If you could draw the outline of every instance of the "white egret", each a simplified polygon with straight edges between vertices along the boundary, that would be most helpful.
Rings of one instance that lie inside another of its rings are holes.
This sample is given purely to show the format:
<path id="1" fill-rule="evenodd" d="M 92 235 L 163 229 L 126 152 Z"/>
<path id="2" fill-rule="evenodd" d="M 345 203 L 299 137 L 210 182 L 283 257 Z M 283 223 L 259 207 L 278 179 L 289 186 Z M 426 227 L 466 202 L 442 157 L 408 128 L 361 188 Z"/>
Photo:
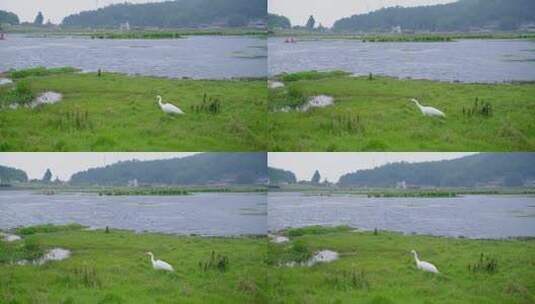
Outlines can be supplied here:
<path id="1" fill-rule="evenodd" d="M 417 268 L 424 271 L 435 273 L 439 273 L 438 269 L 432 264 L 428 262 L 424 261 L 420 261 L 417 254 L 415 250 L 412 250 L 411 252 L 414 256 L 416 263 Z"/>
<path id="2" fill-rule="evenodd" d="M 446 115 L 441 111 L 435 108 L 426 106 L 423 106 L 414 98 L 410 100 L 415 103 L 419 108 L 423 115 L 428 116 L 432 116 L 445 117 Z"/>
<path id="3" fill-rule="evenodd" d="M 160 260 L 155 260 L 152 252 L 145 253 L 151 257 L 151 261 L 154 269 L 157 270 L 174 271 L 174 269 L 171 265 L 164 261 Z"/>
<path id="4" fill-rule="evenodd" d="M 168 114 L 179 114 L 181 115 L 185 113 L 182 110 L 175 106 L 169 103 L 162 103 L 162 98 L 159 94 L 157 97 L 158 101 L 158 103 L 163 112 L 167 113 Z"/>

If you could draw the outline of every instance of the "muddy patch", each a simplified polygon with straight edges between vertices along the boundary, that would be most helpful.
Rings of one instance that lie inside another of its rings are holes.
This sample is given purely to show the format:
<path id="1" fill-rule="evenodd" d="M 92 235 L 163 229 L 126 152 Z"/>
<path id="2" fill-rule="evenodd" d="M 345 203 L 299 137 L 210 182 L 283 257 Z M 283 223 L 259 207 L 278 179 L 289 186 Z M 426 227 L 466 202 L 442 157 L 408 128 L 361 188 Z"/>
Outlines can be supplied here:
<path id="1" fill-rule="evenodd" d="M 272 235 L 269 237 L 271 238 L 271 242 L 276 244 L 280 244 L 289 242 L 289 238 L 284 236 Z"/>
<path id="2" fill-rule="evenodd" d="M 339 255 L 337 252 L 329 250 L 323 250 L 316 252 L 308 261 L 299 263 L 294 261 L 284 264 L 284 266 L 289 267 L 294 267 L 298 266 L 307 267 L 311 267 L 317 264 L 322 263 L 328 263 L 333 262 L 339 259 Z"/>
<path id="3" fill-rule="evenodd" d="M 268 88 L 271 89 L 276 89 L 283 88 L 285 86 L 284 83 L 283 83 L 279 81 L 273 81 L 269 80 L 268 83 Z"/>
<path id="4" fill-rule="evenodd" d="M 43 105 L 52 104 L 54 104 L 62 100 L 63 97 L 61 93 L 54 92 L 50 91 L 40 94 L 30 105 L 30 107 L 33 108 Z"/>
<path id="5" fill-rule="evenodd" d="M 21 237 L 17 235 L 6 233 L 0 233 L 0 238 L 5 241 L 8 242 L 12 242 L 16 241 L 21 240 Z"/>
<path id="6" fill-rule="evenodd" d="M 39 266 L 51 261 L 61 261 L 67 259 L 71 256 L 71 251 L 67 249 L 59 248 L 56 248 L 49 250 L 40 258 L 32 261 L 26 260 L 22 260 L 17 262 L 16 264 L 19 265 L 35 265 Z"/>
<path id="7" fill-rule="evenodd" d="M 10 79 L 6 78 L 0 78 L 0 86 L 10 84 L 11 84 L 14 82 Z"/>
<path id="8" fill-rule="evenodd" d="M 313 108 L 322 108 L 334 105 L 334 99 L 332 96 L 322 95 L 317 95 L 319 96 L 314 96 L 309 98 L 309 99 L 305 104 L 300 107 L 300 111 L 304 112 L 308 111 Z"/>

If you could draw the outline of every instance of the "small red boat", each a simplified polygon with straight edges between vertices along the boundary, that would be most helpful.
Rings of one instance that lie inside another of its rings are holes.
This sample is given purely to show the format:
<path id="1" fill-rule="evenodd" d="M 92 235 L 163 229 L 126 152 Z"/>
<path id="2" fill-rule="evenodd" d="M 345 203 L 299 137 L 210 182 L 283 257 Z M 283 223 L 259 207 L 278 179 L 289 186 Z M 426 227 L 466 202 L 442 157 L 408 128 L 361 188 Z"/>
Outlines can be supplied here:
<path id="1" fill-rule="evenodd" d="M 285 43 L 295 43 L 297 42 L 295 38 L 293 37 L 288 37 L 285 39 Z"/>

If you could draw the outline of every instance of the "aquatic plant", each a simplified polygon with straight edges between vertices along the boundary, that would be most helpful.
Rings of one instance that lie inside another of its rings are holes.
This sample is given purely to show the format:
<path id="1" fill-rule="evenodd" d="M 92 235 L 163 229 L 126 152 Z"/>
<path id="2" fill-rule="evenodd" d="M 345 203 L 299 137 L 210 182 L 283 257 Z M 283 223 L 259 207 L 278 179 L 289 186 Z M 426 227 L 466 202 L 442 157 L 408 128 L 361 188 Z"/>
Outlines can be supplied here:
<path id="1" fill-rule="evenodd" d="M 471 108 L 467 108 L 463 107 L 462 112 L 464 116 L 473 117 L 471 116 L 477 115 L 485 117 L 489 117 L 493 115 L 493 108 L 491 103 L 489 102 L 485 102 L 481 101 L 480 102 L 478 97 L 477 96 L 472 107 Z"/>
<path id="2" fill-rule="evenodd" d="M 190 106 L 191 110 L 197 113 L 204 112 L 212 114 L 217 114 L 221 113 L 222 104 L 218 97 L 216 98 L 208 97 L 206 93 L 204 93 L 202 102 L 199 104 Z"/>
<path id="3" fill-rule="evenodd" d="M 350 113 L 344 114 L 335 113 L 331 116 L 331 119 L 325 122 L 320 122 L 320 127 L 325 130 L 328 130 L 329 133 L 339 135 L 343 133 L 349 133 L 356 134 L 365 132 L 365 127 L 361 121 L 359 113 L 355 115 Z"/>
<path id="4" fill-rule="evenodd" d="M 488 255 L 481 253 L 479 259 L 476 263 L 470 264 L 469 263 L 467 267 L 469 272 L 475 273 L 479 273 L 484 272 L 489 274 L 493 274 L 497 272 L 498 270 L 498 263 L 496 258 L 493 258 Z"/>
<path id="5" fill-rule="evenodd" d="M 325 277 L 325 282 L 329 285 L 334 289 L 339 290 L 346 291 L 354 289 L 359 289 L 368 290 L 370 287 L 370 283 L 366 275 L 366 273 L 362 270 L 358 270 L 354 267 L 350 270 L 343 270 L 332 273 L 327 273 Z"/>
<path id="6" fill-rule="evenodd" d="M 60 112 L 59 114 L 51 123 L 61 130 L 84 130 L 93 128 L 93 124 L 89 117 L 89 112 L 86 110 L 81 110 L 77 108 L 72 110 L 68 110 L 64 112 Z"/>
<path id="7" fill-rule="evenodd" d="M 156 196 L 187 195 L 191 194 L 187 190 L 175 188 L 148 188 L 144 189 L 116 189 L 104 190 L 99 192 L 99 196 Z"/>
<path id="8" fill-rule="evenodd" d="M 212 270 L 217 270 L 221 272 L 225 272 L 228 270 L 229 264 L 229 260 L 228 256 L 217 254 L 213 249 L 210 256 L 210 257 L 208 261 L 199 261 L 199 263 L 198 263 L 200 271 L 205 272 Z"/>

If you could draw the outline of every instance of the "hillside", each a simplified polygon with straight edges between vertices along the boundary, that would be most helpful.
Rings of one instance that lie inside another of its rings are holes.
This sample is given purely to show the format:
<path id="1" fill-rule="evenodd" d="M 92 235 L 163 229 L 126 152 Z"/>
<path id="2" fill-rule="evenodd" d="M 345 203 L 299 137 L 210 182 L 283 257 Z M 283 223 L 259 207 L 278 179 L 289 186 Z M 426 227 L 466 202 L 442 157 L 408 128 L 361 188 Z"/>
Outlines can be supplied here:
<path id="1" fill-rule="evenodd" d="M 28 180 L 27 174 L 23 171 L 21 170 L 0 165 L 0 184 L 16 182 L 27 182 Z"/>
<path id="2" fill-rule="evenodd" d="M 409 8 L 397 7 L 386 8 L 366 14 L 353 16 L 336 21 L 333 27 L 334 31 L 344 31 L 348 32 L 359 31 L 391 31 L 392 27 L 399 26 L 404 30 L 419 31 L 467 31 L 472 29 L 505 30 L 518 30 L 524 25 L 535 23 L 535 1 L 531 0 L 460 0 L 460 1 L 444 5 L 422 6 Z"/>
<path id="3" fill-rule="evenodd" d="M 204 153 L 187 157 L 163 160 L 141 161 L 134 160 L 121 162 L 101 168 L 95 168 L 74 174 L 71 178 L 70 183 L 76 185 L 127 185 L 129 181 L 136 179 L 139 184 L 170 185 L 195 185 L 218 184 L 257 184 L 264 183 L 267 178 L 266 166 L 267 158 L 266 153 Z"/>
<path id="4" fill-rule="evenodd" d="M 16 14 L 9 12 L 1 10 L 0 11 L 0 26 L 3 24 L 9 24 L 14 25 L 19 24 L 19 18 Z"/>
<path id="5" fill-rule="evenodd" d="M 394 187 L 398 182 L 404 181 L 409 185 L 451 187 L 471 187 L 490 183 L 503 186 L 521 186 L 527 181 L 535 181 L 535 153 L 487 153 L 473 155 L 457 159 L 440 161 L 417 163 L 395 163 L 368 170 L 363 170 L 343 175 L 338 182 L 342 186 Z"/>
<path id="6" fill-rule="evenodd" d="M 156 3 L 136 4 L 125 3 L 113 5 L 93 11 L 87 11 L 68 16 L 63 21 L 63 25 L 73 27 L 117 27 L 121 24 L 128 22 L 131 26 L 173 28 L 184 27 L 203 27 L 210 26 L 239 27 L 246 26 L 253 22 L 266 19 L 266 0 L 180 0 Z"/>
<path id="7" fill-rule="evenodd" d="M 281 184 L 292 184 L 297 182 L 296 176 L 293 172 L 275 168 L 269 167 L 268 168 L 269 183 L 274 185 Z"/>

